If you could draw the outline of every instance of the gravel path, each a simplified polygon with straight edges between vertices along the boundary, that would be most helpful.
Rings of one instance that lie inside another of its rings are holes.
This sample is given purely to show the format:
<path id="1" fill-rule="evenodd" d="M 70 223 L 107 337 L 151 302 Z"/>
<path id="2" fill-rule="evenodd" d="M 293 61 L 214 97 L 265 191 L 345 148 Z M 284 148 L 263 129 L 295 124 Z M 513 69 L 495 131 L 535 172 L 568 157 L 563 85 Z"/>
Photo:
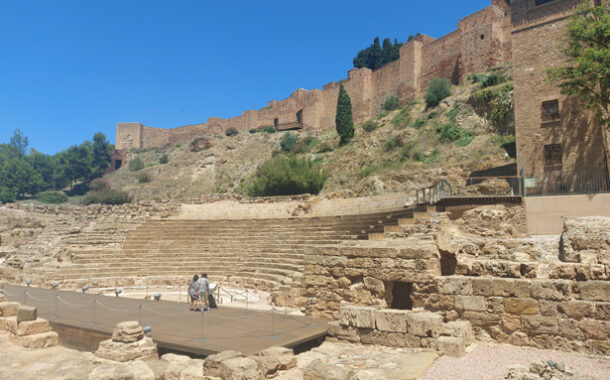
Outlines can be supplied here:
<path id="1" fill-rule="evenodd" d="M 601 380 L 610 380 L 610 357 L 589 356 L 584 354 L 572 353 L 548 350 L 542 350 L 504 345 L 486 344 L 479 344 L 473 347 L 472 351 L 460 358 L 445 356 L 438 358 L 419 380 L 440 380 L 444 379 L 457 380 L 487 380 L 504 379 L 510 366 L 517 365 L 529 366 L 530 363 L 539 360 L 547 360 L 552 359 L 576 370 L 580 375 L 592 377 Z"/>

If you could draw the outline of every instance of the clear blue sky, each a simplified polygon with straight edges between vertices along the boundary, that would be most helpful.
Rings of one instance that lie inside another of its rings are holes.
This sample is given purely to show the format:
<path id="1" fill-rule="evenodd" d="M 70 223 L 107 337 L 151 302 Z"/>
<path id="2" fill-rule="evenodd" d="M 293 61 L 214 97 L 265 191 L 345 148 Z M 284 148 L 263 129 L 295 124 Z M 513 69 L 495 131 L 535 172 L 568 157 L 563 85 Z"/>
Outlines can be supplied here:
<path id="1" fill-rule="evenodd" d="M 455 30 L 460 19 L 489 5 L 490 0 L 449 1 L 345 1 L 325 0 L 294 1 L 170 0 L 55 0 L 51 1 L 0 0 L 0 142 L 7 142 L 15 129 L 19 128 L 31 140 L 29 145 L 49 155 L 90 138 L 96 131 L 103 131 L 114 144 L 116 123 L 132 121 L 155 127 L 168 128 L 203 122 L 210 116 L 229 117 L 240 115 L 243 110 L 264 107 L 270 99 L 285 99 L 297 88 L 312 89 L 346 77 L 356 52 L 372 43 L 374 36 L 397 38 L 401 41 L 418 32 L 438 37 Z"/>

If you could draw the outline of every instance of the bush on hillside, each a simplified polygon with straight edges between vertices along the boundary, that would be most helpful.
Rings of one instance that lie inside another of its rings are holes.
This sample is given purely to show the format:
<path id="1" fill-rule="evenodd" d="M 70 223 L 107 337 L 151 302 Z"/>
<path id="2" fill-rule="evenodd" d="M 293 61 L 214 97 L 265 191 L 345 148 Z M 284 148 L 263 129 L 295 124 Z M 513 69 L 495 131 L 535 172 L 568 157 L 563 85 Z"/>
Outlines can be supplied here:
<path id="1" fill-rule="evenodd" d="M 444 78 L 434 78 L 430 83 L 426 91 L 425 96 L 426 105 L 431 108 L 436 106 L 444 99 L 451 95 L 451 84 L 448 79 Z"/>
<path id="2" fill-rule="evenodd" d="M 311 160 L 304 158 L 299 158 L 292 155 L 280 155 L 265 162 L 261 168 L 257 171 L 255 179 L 248 189 L 249 196 L 267 196 L 290 195 L 302 194 L 306 193 L 313 194 L 318 194 L 325 183 L 326 177 L 320 168 Z"/>
<path id="3" fill-rule="evenodd" d="M 400 136 L 391 137 L 391 138 L 385 142 L 383 147 L 384 151 L 388 152 L 398 147 L 402 147 L 404 145 L 402 140 Z"/>
<path id="4" fill-rule="evenodd" d="M 299 138 L 297 135 L 290 132 L 288 132 L 281 137 L 280 144 L 280 145 L 283 151 L 286 152 L 290 151 L 294 146 L 297 142 Z"/>
<path id="5" fill-rule="evenodd" d="M 169 158 L 167 154 L 165 154 L 159 158 L 161 159 L 159 160 L 160 164 L 167 164 L 169 162 Z"/>
<path id="6" fill-rule="evenodd" d="M 385 100 L 382 105 L 382 109 L 386 111 L 392 111 L 398 109 L 400 106 L 399 98 L 396 96 L 387 96 Z"/>
<path id="7" fill-rule="evenodd" d="M 303 138 L 298 140 L 296 144 L 291 148 L 290 152 L 296 154 L 301 154 L 308 153 L 313 145 L 320 141 L 311 136 L 307 136 Z"/>
<path id="8" fill-rule="evenodd" d="M 68 201 L 68 197 L 65 193 L 57 191 L 44 191 L 46 192 L 39 193 L 37 197 L 38 201 L 43 202 L 41 203 L 59 204 L 64 203 Z"/>
<path id="9" fill-rule="evenodd" d="M 106 179 L 102 178 L 98 178 L 98 179 L 92 181 L 89 185 L 90 190 L 93 191 L 100 191 L 112 188 L 110 182 Z"/>
<path id="10" fill-rule="evenodd" d="M 99 191 L 90 191 L 85 197 L 82 202 L 86 205 L 93 204 L 120 205 L 131 202 L 131 195 L 128 193 L 123 191 L 111 189 L 106 189 Z"/>
<path id="11" fill-rule="evenodd" d="M 320 144 L 318 149 L 316 153 L 323 153 L 330 152 L 334 150 L 334 147 L 332 143 L 328 142 L 323 142 L 325 143 Z"/>
<path id="12" fill-rule="evenodd" d="M 231 137 L 238 135 L 239 132 L 238 131 L 236 128 L 228 128 L 225 133 L 226 136 Z"/>
<path id="13" fill-rule="evenodd" d="M 4 191 L 0 191 L 0 204 L 11 203 L 15 202 L 17 198 L 15 194 L 13 192 L 6 190 L 2 190 Z"/>
<path id="14" fill-rule="evenodd" d="M 148 183 L 152 181 L 152 179 L 153 179 L 151 174 L 146 172 L 141 172 L 143 173 L 139 173 L 137 177 L 138 183 L 142 184 L 143 183 Z"/>
<path id="15" fill-rule="evenodd" d="M 130 161 L 129 160 L 128 168 L 129 166 L 129 170 L 133 172 L 138 171 L 144 168 L 144 164 L 143 160 L 139 157 L 137 157 Z"/>
<path id="16" fill-rule="evenodd" d="M 367 132 L 371 132 L 379 128 L 379 124 L 376 122 L 372 120 L 368 120 L 362 125 L 362 129 Z"/>

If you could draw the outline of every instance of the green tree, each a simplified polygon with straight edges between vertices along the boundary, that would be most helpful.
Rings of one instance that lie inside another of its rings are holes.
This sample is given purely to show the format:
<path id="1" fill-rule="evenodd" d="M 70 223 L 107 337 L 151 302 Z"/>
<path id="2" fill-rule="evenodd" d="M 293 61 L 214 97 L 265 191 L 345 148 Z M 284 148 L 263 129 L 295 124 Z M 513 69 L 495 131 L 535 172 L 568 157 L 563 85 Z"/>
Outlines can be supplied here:
<path id="1" fill-rule="evenodd" d="M 106 140 L 106 136 L 101 132 L 97 132 L 93 137 L 92 154 L 92 158 L 89 176 L 88 180 L 92 180 L 96 178 L 101 177 L 108 168 L 110 164 L 111 160 L 111 144 Z"/>
<path id="2" fill-rule="evenodd" d="M 8 160 L 2 167 L 0 171 L 0 181 L 3 189 L 21 198 L 27 195 L 33 195 L 37 193 L 44 183 L 41 175 L 34 170 L 27 160 L 14 157 Z"/>
<path id="3" fill-rule="evenodd" d="M 23 133 L 18 129 L 16 129 L 13 136 L 10 139 L 10 145 L 14 150 L 19 157 L 21 157 L 25 155 L 28 144 L 29 146 L 29 141 L 27 137 L 23 135 Z"/>
<path id="4" fill-rule="evenodd" d="M 251 186 L 247 189 L 250 196 L 266 196 L 291 195 L 307 193 L 312 194 L 318 194 L 322 188 L 326 179 L 325 175 L 321 170 L 313 161 L 305 158 L 299 158 L 292 155 L 286 155 L 282 154 L 271 160 L 266 161 L 263 165 L 257 172 L 256 177 Z"/>
<path id="5" fill-rule="evenodd" d="M 576 97 L 582 100 L 583 105 L 593 111 L 595 116 L 601 127 L 606 157 L 607 168 L 610 174 L 610 159 L 607 134 L 610 128 L 610 5 L 606 3 L 602 5 L 597 1 L 595 6 L 588 1 L 583 1 L 569 21 L 567 28 L 567 34 L 559 49 L 567 56 L 568 64 L 564 67 L 549 69 L 547 75 L 550 80 L 557 83 L 563 94 Z"/>
<path id="6" fill-rule="evenodd" d="M 297 135 L 290 132 L 288 132 L 281 137 L 280 143 L 281 149 L 285 152 L 287 152 L 291 150 L 297 142 L 299 138 Z"/>
<path id="7" fill-rule="evenodd" d="M 341 84 L 338 97 L 336 117 L 336 128 L 337 132 L 340 137 L 340 145 L 346 145 L 354 136 L 354 127 L 352 115 L 352 110 L 351 99 L 342 85 Z"/>

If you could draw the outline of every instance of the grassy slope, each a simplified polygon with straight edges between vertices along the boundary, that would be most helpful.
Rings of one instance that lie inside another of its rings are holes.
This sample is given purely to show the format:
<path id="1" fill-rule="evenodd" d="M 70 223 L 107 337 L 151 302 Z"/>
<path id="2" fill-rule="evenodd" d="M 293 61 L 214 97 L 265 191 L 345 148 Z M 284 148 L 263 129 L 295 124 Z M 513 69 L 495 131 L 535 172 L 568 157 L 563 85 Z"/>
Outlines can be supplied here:
<path id="1" fill-rule="evenodd" d="M 301 141 L 309 136 L 311 141 L 303 150 L 305 155 L 322 161 L 322 165 L 330 174 L 321 194 L 340 193 L 347 195 L 362 195 L 413 190 L 445 177 L 465 175 L 473 171 L 512 163 L 498 143 L 499 139 L 488 121 L 476 114 L 467 102 L 476 85 L 453 87 L 453 95 L 434 109 L 426 110 L 422 99 L 373 119 L 381 126 L 370 133 L 357 126 L 355 138 L 346 146 L 338 148 L 338 137 L 334 130 L 311 134 L 299 132 Z M 282 133 L 269 134 L 263 133 L 241 133 L 237 136 L 207 135 L 213 145 L 210 149 L 194 153 L 190 152 L 189 143 L 135 152 L 145 163 L 146 169 L 133 173 L 126 167 L 108 176 L 114 187 L 129 191 L 137 199 L 171 199 L 184 200 L 217 193 L 235 193 L 245 195 L 247 186 L 257 168 L 277 150 Z M 438 126 L 450 123 L 472 135 L 459 142 L 439 142 Z M 169 155 L 169 163 L 162 165 L 158 160 L 164 153 Z M 333 150 L 325 153 L 317 153 L 323 145 L 331 145 Z M 139 183 L 140 176 L 149 176 L 150 182 Z"/>

